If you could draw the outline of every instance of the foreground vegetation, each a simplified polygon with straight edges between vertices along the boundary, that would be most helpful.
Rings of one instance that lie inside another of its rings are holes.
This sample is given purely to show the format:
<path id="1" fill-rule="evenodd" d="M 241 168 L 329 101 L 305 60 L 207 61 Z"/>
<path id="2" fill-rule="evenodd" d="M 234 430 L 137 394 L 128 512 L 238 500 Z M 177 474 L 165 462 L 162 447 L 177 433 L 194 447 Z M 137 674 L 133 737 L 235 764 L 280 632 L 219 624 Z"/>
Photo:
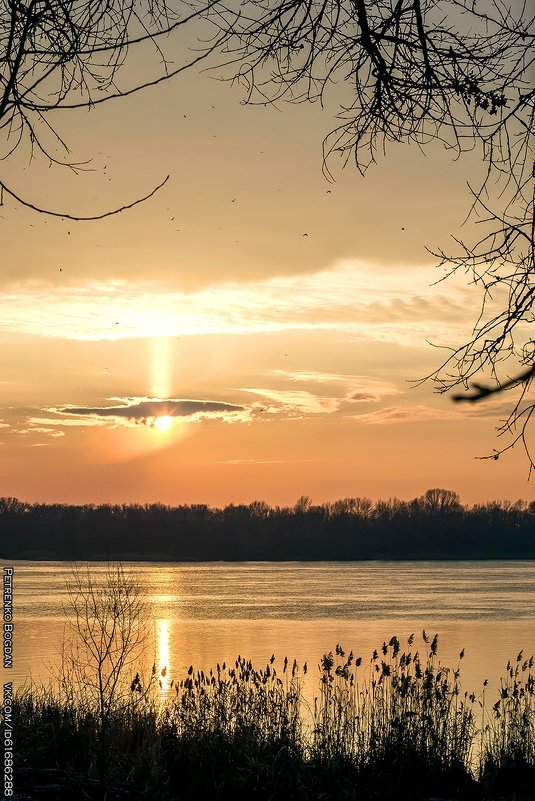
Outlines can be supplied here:
<path id="1" fill-rule="evenodd" d="M 171 681 L 165 694 L 159 686 L 169 678 L 152 672 L 146 681 L 137 673 L 131 677 L 119 704 L 103 706 L 90 686 L 74 692 L 64 683 L 47 689 L 30 687 L 18 692 L 14 702 L 16 742 L 16 790 L 33 798 L 76 799 L 80 798 L 227 799 L 359 799 L 363 801 L 430 798 L 522 801 L 532 799 L 535 782 L 535 680 L 532 660 L 518 655 L 495 694 L 485 685 L 477 696 L 460 689 L 460 663 L 451 669 L 439 663 L 437 638 L 424 635 L 418 647 L 411 636 L 403 645 L 395 636 L 366 661 L 340 648 L 322 657 L 319 667 L 319 687 L 313 702 L 308 705 L 303 692 L 307 667 L 284 661 L 279 667 L 274 656 L 262 670 L 239 656 L 234 665 L 217 665 L 207 673 L 190 668 L 183 680 Z"/>
<path id="2" fill-rule="evenodd" d="M 274 560 L 445 559 L 535 559 L 535 503 L 496 501 L 471 507 L 463 506 L 456 492 L 435 488 L 410 501 L 395 499 L 374 502 L 364 497 L 349 497 L 330 503 L 315 505 L 304 495 L 291 507 L 273 507 L 262 501 L 216 508 L 201 504 L 172 507 L 161 504 L 97 505 L 28 504 L 13 498 L 0 498 L 0 555 L 10 559 L 155 559 L 176 561 L 193 560 Z"/>

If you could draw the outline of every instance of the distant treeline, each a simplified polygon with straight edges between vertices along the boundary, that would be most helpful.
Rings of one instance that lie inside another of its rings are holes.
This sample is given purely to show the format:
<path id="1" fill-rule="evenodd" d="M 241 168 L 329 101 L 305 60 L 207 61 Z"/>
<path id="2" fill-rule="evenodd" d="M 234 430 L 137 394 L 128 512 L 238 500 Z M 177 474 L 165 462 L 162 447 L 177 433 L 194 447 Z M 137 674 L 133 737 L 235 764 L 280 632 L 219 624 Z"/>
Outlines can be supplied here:
<path id="1" fill-rule="evenodd" d="M 154 559 L 179 561 L 192 560 L 355 560 L 378 559 L 535 559 L 535 502 L 491 502 L 468 507 L 461 505 L 459 496 L 450 490 L 430 489 L 421 496 L 408 502 L 395 499 L 375 502 L 358 496 L 315 506 L 308 497 L 301 497 L 293 507 L 270 506 L 262 501 L 214 509 L 204 504 L 169 506 L 163 504 L 93 505 L 30 504 L 11 498 L 0 498 L 0 556 L 5 559 Z"/>

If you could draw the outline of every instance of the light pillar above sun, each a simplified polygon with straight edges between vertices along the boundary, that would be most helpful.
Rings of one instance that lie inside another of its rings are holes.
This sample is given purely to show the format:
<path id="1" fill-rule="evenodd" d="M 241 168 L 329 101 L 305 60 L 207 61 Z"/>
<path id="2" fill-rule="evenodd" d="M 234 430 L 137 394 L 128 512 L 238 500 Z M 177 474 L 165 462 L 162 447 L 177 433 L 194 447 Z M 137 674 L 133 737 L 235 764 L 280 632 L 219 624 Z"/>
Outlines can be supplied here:
<path id="1" fill-rule="evenodd" d="M 164 399 L 169 397 L 171 392 L 171 341 L 170 337 L 153 337 L 150 341 L 150 393 L 152 397 L 160 398 Z"/>

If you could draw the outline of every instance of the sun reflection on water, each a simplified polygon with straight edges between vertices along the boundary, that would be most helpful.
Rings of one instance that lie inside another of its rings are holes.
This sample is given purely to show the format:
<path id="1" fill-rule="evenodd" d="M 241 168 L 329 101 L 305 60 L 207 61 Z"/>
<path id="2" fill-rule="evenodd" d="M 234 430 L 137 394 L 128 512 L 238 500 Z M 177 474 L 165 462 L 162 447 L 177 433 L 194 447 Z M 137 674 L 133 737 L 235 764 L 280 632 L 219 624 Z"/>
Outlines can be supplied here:
<path id="1" fill-rule="evenodd" d="M 160 690 L 162 694 L 167 693 L 170 687 L 170 670 L 171 666 L 170 655 L 170 629 L 171 621 L 167 619 L 161 619 L 156 621 L 156 664 Z"/>

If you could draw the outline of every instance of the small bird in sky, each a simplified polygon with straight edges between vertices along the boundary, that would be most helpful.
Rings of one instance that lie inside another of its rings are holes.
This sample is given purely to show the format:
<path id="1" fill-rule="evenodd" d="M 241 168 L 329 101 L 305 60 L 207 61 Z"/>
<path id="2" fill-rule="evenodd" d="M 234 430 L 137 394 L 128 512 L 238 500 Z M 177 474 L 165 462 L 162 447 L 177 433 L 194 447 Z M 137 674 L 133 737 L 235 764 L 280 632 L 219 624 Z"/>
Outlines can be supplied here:
<path id="1" fill-rule="evenodd" d="M 303 233 L 303 237 L 308 237 L 308 233 Z"/>

